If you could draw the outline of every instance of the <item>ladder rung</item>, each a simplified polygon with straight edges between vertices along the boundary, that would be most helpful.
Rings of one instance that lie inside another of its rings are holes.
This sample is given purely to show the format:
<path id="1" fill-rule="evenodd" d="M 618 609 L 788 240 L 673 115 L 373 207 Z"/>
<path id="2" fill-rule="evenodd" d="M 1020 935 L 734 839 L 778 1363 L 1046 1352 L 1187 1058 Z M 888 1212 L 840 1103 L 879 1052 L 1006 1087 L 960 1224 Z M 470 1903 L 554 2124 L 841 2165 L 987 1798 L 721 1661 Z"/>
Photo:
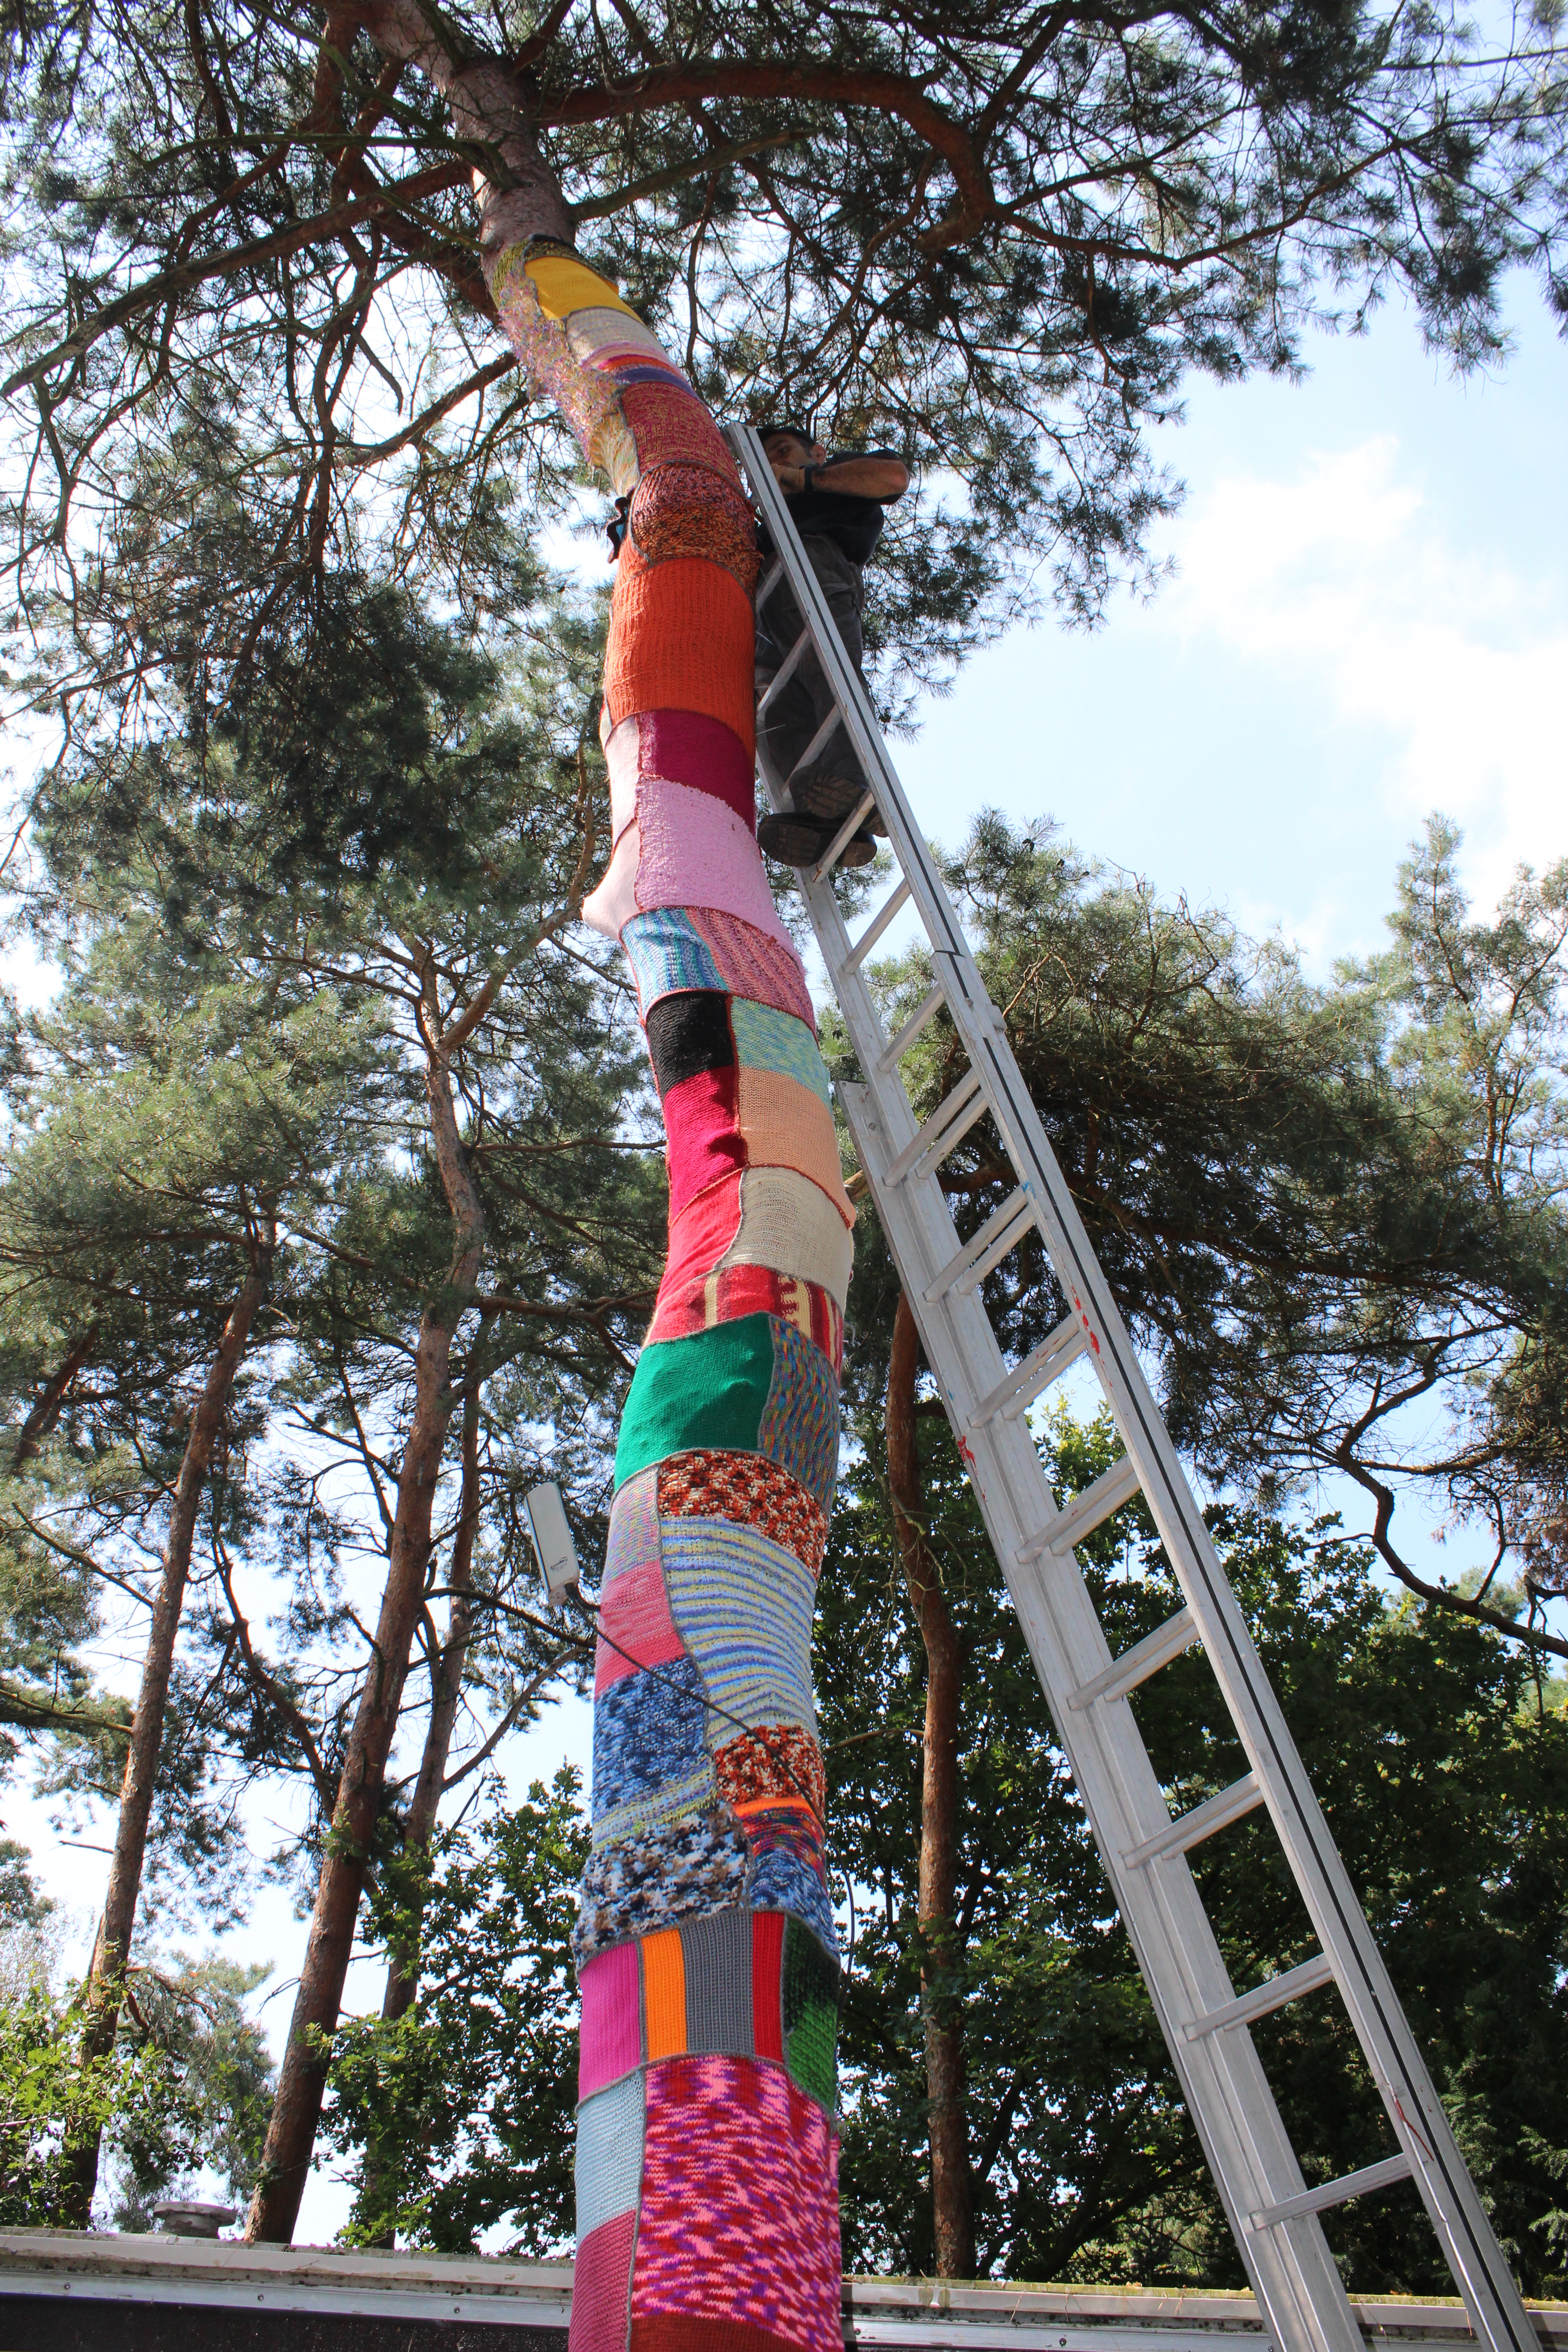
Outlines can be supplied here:
<path id="1" fill-rule="evenodd" d="M 875 795 L 868 790 L 836 835 L 812 877 L 814 881 L 820 881 L 830 872 L 864 819 L 875 808 Z"/>
<path id="2" fill-rule="evenodd" d="M 1118 1657 L 1107 1669 L 1071 1691 L 1066 1704 L 1078 1711 L 1097 1701 L 1121 1698 L 1184 1651 L 1196 1637 L 1196 1627 L 1189 1608 L 1184 1607 Z"/>
<path id="3" fill-rule="evenodd" d="M 911 883 L 905 877 L 886 902 L 866 931 L 849 950 L 843 962 L 843 971 L 853 973 L 876 945 L 911 895 Z"/>
<path id="4" fill-rule="evenodd" d="M 808 628 L 803 631 L 758 701 L 756 714 L 759 719 L 764 715 L 772 703 L 790 678 L 811 643 L 811 635 Z"/>
<path id="5" fill-rule="evenodd" d="M 1123 1854 L 1123 1862 L 1130 1867 L 1140 1867 L 1168 1853 L 1187 1851 L 1263 1803 L 1263 1792 L 1255 1773 L 1249 1771 L 1233 1784 L 1170 1823 L 1169 1827 Z"/>
<path id="6" fill-rule="evenodd" d="M 1013 1193 L 923 1292 L 926 1303 L 933 1303 L 957 1285 L 972 1290 L 1022 1239 L 1034 1222 L 1034 1207 L 1029 1196 L 1020 1189 Z"/>
<path id="7" fill-rule="evenodd" d="M 1056 1516 L 1048 1527 L 1021 1547 L 1016 1556 L 1021 1563 L 1031 1561 L 1046 1552 L 1065 1553 L 1118 1510 L 1140 1490 L 1140 1476 L 1130 1456 L 1124 1454 Z"/>
<path id="8" fill-rule="evenodd" d="M 944 1097 L 910 1141 L 889 1164 L 884 1181 L 896 1185 L 931 1153 L 939 1150 L 944 1157 L 980 1118 L 987 1107 L 978 1073 L 972 1068 L 953 1091 Z"/>
<path id="9" fill-rule="evenodd" d="M 1026 1360 L 1011 1372 L 975 1407 L 966 1425 L 971 1433 L 1001 1412 L 1008 1420 L 1017 1419 L 1044 1390 L 1088 1348 L 1088 1335 L 1079 1318 L 1069 1315 Z"/>
<path id="10" fill-rule="evenodd" d="M 793 784 L 793 780 L 815 760 L 840 723 L 841 715 L 837 707 L 822 723 L 790 772 L 785 782 Z"/>
<path id="11" fill-rule="evenodd" d="M 1184 2034 L 1190 2042 L 1235 2025 L 1248 2023 L 1334 1979 L 1334 1969 L 1327 1956 L 1321 1954 L 1274 1977 L 1249 1992 L 1237 1997 L 1183 2026 Z"/>
<path id="12" fill-rule="evenodd" d="M 945 1002 L 944 990 L 937 983 L 932 988 L 917 1011 L 904 1024 L 892 1042 L 878 1058 L 877 1067 L 883 1075 L 890 1072 Z"/>
<path id="13" fill-rule="evenodd" d="M 755 600 L 755 609 L 759 610 L 784 576 L 784 562 L 780 560 L 774 562 L 763 580 L 758 589 Z"/>
<path id="14" fill-rule="evenodd" d="M 1409 2158 L 1403 2153 L 1268 2206 L 1250 2215 L 1251 2226 L 1256 2230 L 1268 2229 L 1287 2221 L 1324 2210 L 1359 2196 L 1387 2187 L 1411 2176 L 1413 2168 Z"/>

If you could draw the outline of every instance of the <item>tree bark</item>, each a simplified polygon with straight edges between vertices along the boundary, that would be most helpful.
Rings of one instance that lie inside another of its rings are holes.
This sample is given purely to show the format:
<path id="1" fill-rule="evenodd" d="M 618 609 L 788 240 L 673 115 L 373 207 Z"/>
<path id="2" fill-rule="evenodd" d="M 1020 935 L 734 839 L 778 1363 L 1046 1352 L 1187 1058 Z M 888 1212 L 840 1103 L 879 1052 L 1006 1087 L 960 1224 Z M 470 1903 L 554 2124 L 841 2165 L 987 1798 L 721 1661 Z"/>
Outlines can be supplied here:
<path id="1" fill-rule="evenodd" d="M 10 1468 L 13 1475 L 21 1469 L 57 1423 L 66 1396 L 76 1377 L 85 1364 L 97 1339 L 99 1327 L 95 1322 L 71 1345 L 56 1372 L 50 1377 L 30 1408 L 19 1430 Z"/>
<path id="2" fill-rule="evenodd" d="M 975 2270 L 972 2178 L 967 2141 L 966 2082 L 962 2003 L 954 1983 L 962 1955 L 955 1917 L 959 1801 L 958 1743 L 963 1663 L 962 1647 L 926 1533 L 914 1402 L 921 1341 L 908 1298 L 900 1292 L 895 1318 L 886 1398 L 886 1445 L 892 1510 L 910 1602 L 926 1654 L 927 1678 L 918 1898 L 936 2273 L 943 2278 L 972 2278 Z"/>
<path id="3" fill-rule="evenodd" d="M 414 1636 L 423 1604 L 432 1517 L 451 1408 L 449 1372 L 452 1337 L 473 1296 L 484 1253 L 484 1214 L 458 1127 L 448 1068 L 449 1044 L 441 1037 L 433 971 L 426 953 L 419 1022 L 426 1054 L 426 1089 L 437 1166 L 456 1230 L 446 1288 L 424 1311 L 416 1351 L 414 1410 L 400 1466 L 388 1564 L 371 1661 L 347 1747 L 258 2179 L 247 2218 L 247 2242 L 289 2242 L 310 2168 L 329 2063 L 321 2044 L 337 2024 L 374 1827 L 383 1804 L 387 1763 L 397 1724 Z"/>
<path id="4" fill-rule="evenodd" d="M 166 1709 L 174 1652 L 189 1571 L 197 1510 L 234 1381 L 269 1279 L 276 1242 L 276 1222 L 269 1213 L 259 1219 L 249 1244 L 249 1272 L 232 1308 L 191 1423 L 175 1486 L 124 1773 L 110 1880 L 88 1976 L 80 2055 L 84 2068 L 110 2053 L 118 2032 Z M 65 2226 L 87 2229 L 97 2179 L 101 2129 L 95 2122 L 70 2135 L 60 2220 Z M 91 1339 L 79 1342 L 83 1358 Z"/>
<path id="5" fill-rule="evenodd" d="M 476 1351 L 466 1381 L 461 1443 L 462 1478 L 458 1517 L 448 1578 L 451 1592 L 447 1639 L 433 1663 L 431 1708 L 417 1778 L 405 1824 L 405 1856 L 428 1853 L 437 1821 L 462 1690 L 464 1668 L 472 1633 L 474 1612 L 470 1592 L 474 1547 L 479 1517 L 479 1364 Z M 419 1935 L 423 1905 L 415 1907 L 408 1944 L 390 1948 L 382 2013 L 384 2022 L 395 2023 L 414 2005 L 419 1977 Z M 383 2166 L 378 2149 L 367 2149 L 366 2174 L 367 2200 L 374 2210 Z M 395 2243 L 395 2231 L 390 2229 L 374 2242 L 390 2250 Z"/>

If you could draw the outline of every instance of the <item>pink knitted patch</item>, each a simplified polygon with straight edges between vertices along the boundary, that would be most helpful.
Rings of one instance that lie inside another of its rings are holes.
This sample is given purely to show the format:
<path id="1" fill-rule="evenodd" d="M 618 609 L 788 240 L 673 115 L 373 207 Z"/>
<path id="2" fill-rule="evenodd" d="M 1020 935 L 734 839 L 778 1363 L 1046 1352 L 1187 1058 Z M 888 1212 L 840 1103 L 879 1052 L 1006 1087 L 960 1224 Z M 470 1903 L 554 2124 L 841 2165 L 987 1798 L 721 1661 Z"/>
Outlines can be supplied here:
<path id="1" fill-rule="evenodd" d="M 578 2244 L 574 2275 L 568 2352 L 625 2352 L 629 2330 L 628 2298 L 637 2226 L 637 2213 L 632 2210 L 600 2224 Z M 631 1948 L 635 1969 L 636 1949 Z"/>
<path id="2" fill-rule="evenodd" d="M 602 1600 L 595 1664 L 595 1696 L 638 1667 L 670 1664 L 685 1656 L 685 1649 L 671 1618 L 660 1561 L 656 1559 L 629 1570 L 612 1585 Z"/>
<path id="3" fill-rule="evenodd" d="M 779 2065 L 736 2056 L 686 2056 L 667 2061 L 648 2070 L 643 2196 L 632 2294 L 633 2324 L 664 2313 L 757 2327 L 807 2352 L 842 2352 L 836 2142 L 823 2108 L 800 2092 Z"/>
<path id="4" fill-rule="evenodd" d="M 584 1967 L 581 1981 L 582 2012 L 579 2056 L 579 2100 L 584 2099 L 640 2064 L 641 2056 L 637 1944 L 629 1941 L 598 1956 Z"/>

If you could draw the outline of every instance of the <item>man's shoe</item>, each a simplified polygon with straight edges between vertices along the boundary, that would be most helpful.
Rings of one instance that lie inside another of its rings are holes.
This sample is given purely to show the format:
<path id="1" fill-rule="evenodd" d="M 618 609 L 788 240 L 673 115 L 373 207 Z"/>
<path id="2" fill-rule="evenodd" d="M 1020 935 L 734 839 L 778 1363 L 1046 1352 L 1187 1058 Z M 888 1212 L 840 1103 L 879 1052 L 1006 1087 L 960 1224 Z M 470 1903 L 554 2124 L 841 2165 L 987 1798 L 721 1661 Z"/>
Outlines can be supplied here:
<path id="1" fill-rule="evenodd" d="M 809 814 L 789 813 L 766 814 L 758 822 L 757 841 L 764 855 L 777 862 L 803 868 L 816 866 L 829 848 L 843 821 L 825 824 Z M 846 867 L 859 867 L 873 860 L 877 845 L 864 827 L 848 840 L 836 863 Z"/>
<path id="2" fill-rule="evenodd" d="M 799 809 L 837 831 L 865 795 L 868 786 L 862 778 L 839 775 L 816 775 L 791 785 Z M 873 835 L 886 836 L 888 828 L 874 805 L 862 829 Z"/>

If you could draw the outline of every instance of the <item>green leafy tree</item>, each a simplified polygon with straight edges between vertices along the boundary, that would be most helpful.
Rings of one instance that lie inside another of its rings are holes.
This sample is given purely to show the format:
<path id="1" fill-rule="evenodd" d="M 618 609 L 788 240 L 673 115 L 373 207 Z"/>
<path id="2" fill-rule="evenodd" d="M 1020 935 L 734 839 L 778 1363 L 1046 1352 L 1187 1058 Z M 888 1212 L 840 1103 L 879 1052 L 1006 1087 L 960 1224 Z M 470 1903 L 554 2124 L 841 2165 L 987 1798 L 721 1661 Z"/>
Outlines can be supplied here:
<path id="1" fill-rule="evenodd" d="M 1254 1510 L 1219 1508 L 1210 1521 L 1259 1649 L 1505 2246 L 1528 2292 L 1560 2294 L 1564 2279 L 1557 2189 L 1563 2165 L 1568 1727 L 1560 1683 L 1538 1689 L 1527 1657 L 1489 1627 L 1436 1605 L 1390 1601 L 1369 1574 L 1373 1555 L 1326 1521 L 1289 1523 Z M 1017 1627 L 990 1567 L 978 1514 L 945 1426 L 918 1414 L 924 1534 L 963 1655 L 953 1894 L 936 1989 L 962 2031 L 962 2114 L 978 2271 L 1009 2277 L 1239 2284 L 1240 2268 Z M 929 2271 L 935 2251 L 926 2022 L 931 2002 L 933 1941 L 920 1919 L 926 1657 L 907 1601 L 899 1539 L 879 1465 L 868 1459 L 848 1481 L 823 1571 L 820 1673 L 837 1868 L 855 1891 L 857 1937 L 842 2038 L 846 2260 L 862 2268 Z M 1326 1990 L 1275 2013 L 1253 2031 L 1309 2180 L 1325 2179 L 1387 2152 L 1387 2123 L 1335 1995 Z M 1204 1900 L 1238 1990 L 1306 1957 L 1313 1942 L 1280 1853 L 1256 1815 L 1210 1842 L 1196 1863 Z M 1216 1791 L 1241 1769 L 1241 1754 L 1201 1655 L 1188 1654 L 1139 1690 L 1135 1708 L 1174 1812 Z M 1447 2275 L 1413 2191 L 1402 2189 L 1342 2208 L 1328 2226 L 1352 2290 L 1447 2291 Z M 1138 1503 L 1079 1549 L 1113 1651 L 1148 1633 L 1179 1604 L 1176 1586 Z M 1113 1458 L 1114 1431 L 1058 1419 L 1047 1432 L 1058 1496 L 1079 1491 Z"/>
<path id="2" fill-rule="evenodd" d="M 224 675 L 353 546 L 374 579 L 423 575 L 479 610 L 510 598 L 504 520 L 520 494 L 548 509 L 576 468 L 499 338 L 482 263 L 499 237 L 584 236 L 718 406 L 810 409 L 837 436 L 889 438 L 964 490 L 900 520 L 881 636 L 908 678 L 927 676 L 1051 574 L 1070 610 L 1093 613 L 1116 575 L 1145 569 L 1144 531 L 1173 495 L 1143 450 L 1142 425 L 1172 415 L 1185 374 L 1292 369 L 1309 318 L 1358 319 L 1394 289 L 1414 300 L 1431 341 L 1467 362 L 1499 351 L 1498 283 L 1510 264 L 1536 269 L 1559 305 L 1564 180 L 1563 61 L 1550 9 L 1522 12 L 1495 39 L 1443 13 L 1383 6 L 1112 10 L 987 1 L 958 20 L 898 5 L 849 17 L 777 0 L 734 6 L 433 10 L 400 0 L 294 14 L 260 0 L 171 1 L 129 12 L 33 0 L 6 24 L 8 395 L 17 428 L 17 624 L 51 640 L 56 689 L 157 688 L 163 666 Z M 169 484 L 200 472 L 222 488 L 221 509 L 198 539 L 163 503 Z"/>
<path id="3" fill-rule="evenodd" d="M 550 1788 L 536 1780 L 524 1804 L 509 1809 L 498 1782 L 473 1826 L 446 1829 L 380 1878 L 371 1905 L 372 1928 L 392 1947 L 418 1944 L 417 1995 L 396 2017 L 354 2020 L 333 2036 L 325 2138 L 347 2161 L 356 2191 L 349 2241 L 379 2244 L 396 2235 L 448 2252 L 474 2248 L 481 2233 L 509 2227 L 508 2251 L 538 2258 L 565 2252 L 573 2232 L 572 2125 L 576 2095 L 576 1990 L 569 1945 L 589 1839 L 576 1770 L 563 1766 Z"/>
<path id="4" fill-rule="evenodd" d="M 1150 887 L 1087 865 L 1044 824 L 1021 832 L 987 816 L 947 868 L 994 1000 L 1123 1315 L 1156 1366 L 1172 1433 L 1216 1486 L 1236 1480 L 1268 1505 L 1342 1475 L 1364 1490 L 1379 1559 L 1416 1594 L 1568 1657 L 1568 1636 L 1547 1615 L 1564 1572 L 1559 1525 L 1567 1472 L 1568 1101 L 1561 1076 L 1568 1003 L 1568 865 L 1518 876 L 1492 921 L 1478 919 L 1457 882 L 1458 834 L 1438 819 L 1401 866 L 1387 950 L 1313 987 L 1286 949 L 1247 941 L 1223 916 L 1161 904 Z M 1495 1538 L 1494 1575 L 1464 1591 L 1420 1573 L 1394 1527 L 1399 1491 L 1411 1483 Z M 1006 1343 L 1026 1353 L 1066 1310 L 1033 1238 L 988 1279 L 986 1298 Z M 1014 1181 L 984 1123 L 942 1171 L 963 1234 L 979 1229 Z M 867 1336 L 860 1387 L 881 1394 L 893 1299 L 868 1252 L 858 1323 Z M 904 1065 L 922 1112 L 955 1080 L 963 1052 L 943 1015 Z M 878 984 L 893 1030 L 930 990 L 927 959 L 919 951 L 882 969 Z M 1494 1602 L 1510 1548 L 1527 1584 L 1518 1617 Z"/>

